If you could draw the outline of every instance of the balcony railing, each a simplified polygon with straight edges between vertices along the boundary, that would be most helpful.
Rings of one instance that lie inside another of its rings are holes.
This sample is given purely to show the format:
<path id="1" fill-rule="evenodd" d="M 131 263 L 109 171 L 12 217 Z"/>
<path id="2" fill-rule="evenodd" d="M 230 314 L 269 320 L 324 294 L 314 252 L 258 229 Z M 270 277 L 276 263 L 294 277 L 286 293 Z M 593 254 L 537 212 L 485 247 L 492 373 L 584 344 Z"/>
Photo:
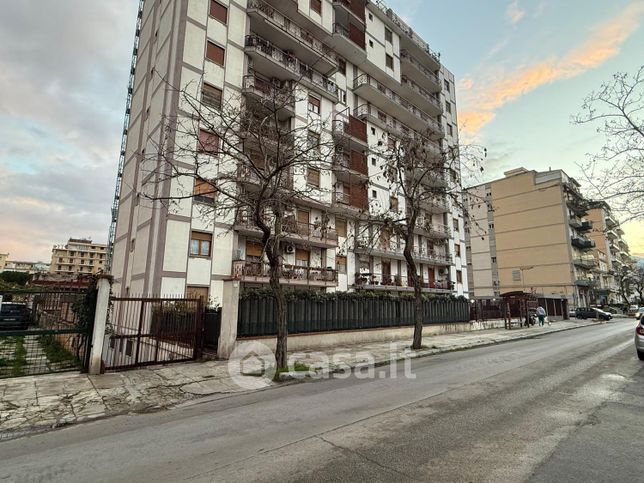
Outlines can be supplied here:
<path id="1" fill-rule="evenodd" d="M 354 89 L 367 85 L 375 89 L 390 100 L 412 114 L 417 118 L 432 127 L 436 131 L 442 133 L 443 129 L 441 125 L 438 122 L 406 100 L 401 97 L 396 93 L 369 75 L 367 74 L 362 74 L 354 80 Z"/>
<path id="2" fill-rule="evenodd" d="M 341 152 L 336 153 L 333 158 L 335 168 L 341 170 L 349 170 L 363 175 L 368 176 L 368 167 L 366 157 L 361 153 L 353 150 L 351 153 Z"/>
<path id="3" fill-rule="evenodd" d="M 439 78 L 437 74 L 429 70 L 419 61 L 406 50 L 400 50 L 400 56 L 401 60 L 407 61 L 424 74 L 428 78 L 432 81 L 440 88 L 440 82 Z"/>
<path id="4" fill-rule="evenodd" d="M 293 185 L 293 178 L 292 173 L 282 173 L 279 179 L 276 181 L 277 178 L 265 179 L 249 165 L 239 165 L 237 168 L 237 178 L 240 182 L 258 185 L 265 185 L 279 187 L 285 189 L 292 189 Z"/>
<path id="5" fill-rule="evenodd" d="M 246 35 L 245 47 L 252 49 L 260 53 L 265 57 L 279 64 L 290 72 L 294 76 L 310 83 L 336 98 L 338 97 L 338 88 L 336 84 L 325 76 L 316 71 L 308 65 L 302 62 L 293 55 L 289 53 L 285 52 L 271 44 L 268 40 L 256 35 Z"/>
<path id="6" fill-rule="evenodd" d="M 276 86 L 272 83 L 252 75 L 246 75 L 243 79 L 243 88 L 245 92 L 251 92 L 258 96 L 268 100 L 274 101 L 277 106 L 282 106 L 293 111 L 295 107 L 295 99 L 292 90 Z"/>
<path id="7" fill-rule="evenodd" d="M 282 226 L 283 231 L 289 234 L 294 235 L 303 239 L 311 240 L 326 241 L 337 243 L 338 237 L 336 230 L 334 228 L 324 227 L 319 224 L 314 224 L 297 221 L 295 218 L 286 218 L 283 223 Z"/>
<path id="8" fill-rule="evenodd" d="M 369 208 L 369 204 L 367 195 L 366 190 L 357 190 L 349 193 L 346 193 L 342 191 L 334 191 L 333 193 L 332 200 L 334 204 L 344 205 L 350 207 L 361 210 L 366 210 Z"/>
<path id="9" fill-rule="evenodd" d="M 281 283 L 292 283 L 306 285 L 306 284 L 335 285 L 337 282 L 337 271 L 329 268 L 291 265 L 283 265 L 280 279 Z M 260 262 L 241 260 L 233 261 L 233 271 L 232 276 L 236 279 L 244 281 L 268 282 L 269 274 L 269 264 L 265 262 Z"/>
<path id="10" fill-rule="evenodd" d="M 572 237 L 571 241 L 572 245 L 578 248 L 583 249 L 590 249 L 595 247 L 595 242 L 585 237 Z"/>
<path id="11" fill-rule="evenodd" d="M 428 44 L 419 36 L 414 32 L 412 28 L 397 15 L 393 11 L 392 9 L 387 7 L 385 3 L 381 0 L 375 0 L 374 4 L 402 31 L 405 35 L 423 51 L 437 62 L 440 63 L 440 54 L 430 49 Z"/>
<path id="12" fill-rule="evenodd" d="M 401 78 L 401 84 L 406 87 L 415 92 L 437 108 L 437 109 L 442 111 L 442 106 L 438 98 L 433 95 L 405 76 L 403 75 Z"/>
<path id="13" fill-rule="evenodd" d="M 408 276 L 377 273 L 355 273 L 355 286 L 358 288 L 381 288 L 389 290 L 412 290 L 413 286 Z M 426 291 L 435 291 L 448 292 L 454 290 L 454 283 L 450 281 L 421 281 L 422 288 Z"/>
<path id="14" fill-rule="evenodd" d="M 416 250 L 413 252 L 416 260 L 422 263 L 434 264 L 443 265 L 450 265 L 453 263 L 451 255 L 426 250 L 422 249 L 423 250 Z"/>
<path id="15" fill-rule="evenodd" d="M 582 278 L 580 279 L 575 280 L 575 284 L 578 286 L 585 287 L 590 287 L 595 285 L 595 280 L 591 279 Z"/>
<path id="16" fill-rule="evenodd" d="M 326 57 L 329 62 L 335 63 L 335 55 L 332 49 L 330 48 L 308 31 L 297 24 L 270 5 L 262 0 L 248 0 L 248 10 L 254 9 L 261 12 L 262 16 L 271 21 L 284 31 L 287 32 L 314 51 L 321 57 Z"/>
<path id="17" fill-rule="evenodd" d="M 333 30 L 334 34 L 338 34 L 347 39 L 359 47 L 364 50 L 365 48 L 365 33 L 361 30 L 351 24 L 350 29 L 341 24 L 335 23 L 333 25 Z"/>
<path id="18" fill-rule="evenodd" d="M 582 268 L 591 269 L 597 266 L 598 265 L 598 261 L 593 257 L 583 257 L 581 258 L 577 258 L 573 260 L 573 263 L 577 266 Z"/>
<path id="19" fill-rule="evenodd" d="M 332 131 L 334 135 L 343 137 L 348 136 L 353 138 L 363 144 L 368 143 L 367 134 L 367 126 L 365 122 L 356 117 L 351 115 L 347 116 L 341 116 L 341 118 L 334 119 L 332 123 Z"/>
<path id="20" fill-rule="evenodd" d="M 433 223 L 431 217 L 426 218 L 422 217 L 417 220 L 417 226 L 421 229 L 429 233 L 429 236 L 436 238 L 449 238 L 451 234 L 450 228 L 446 225 Z"/>
<path id="21" fill-rule="evenodd" d="M 358 18 L 364 23 L 365 19 L 365 14 L 364 3 L 356 1 L 344 0 L 333 0 L 333 5 L 337 5 L 341 6 L 353 14 Z"/>

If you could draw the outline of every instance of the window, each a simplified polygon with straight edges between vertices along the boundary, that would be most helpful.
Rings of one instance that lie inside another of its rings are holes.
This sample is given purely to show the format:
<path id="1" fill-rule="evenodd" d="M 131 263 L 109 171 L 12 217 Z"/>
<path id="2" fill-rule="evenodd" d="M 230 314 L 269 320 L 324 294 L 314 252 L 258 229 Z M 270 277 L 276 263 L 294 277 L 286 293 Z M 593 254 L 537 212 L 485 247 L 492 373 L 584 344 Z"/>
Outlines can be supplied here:
<path id="1" fill-rule="evenodd" d="M 385 27 L 385 41 L 392 43 L 393 41 L 392 31 Z"/>
<path id="2" fill-rule="evenodd" d="M 372 190 L 372 198 L 375 198 L 373 199 L 377 198 L 377 194 L 376 190 Z"/>
<path id="3" fill-rule="evenodd" d="M 212 234 L 192 231 L 191 233 L 190 250 L 190 256 L 203 257 L 209 257 L 211 253 Z"/>
<path id="4" fill-rule="evenodd" d="M 217 45 L 212 42 L 208 41 L 207 43 L 206 58 L 211 61 L 223 67 L 225 56 L 225 49 Z"/>
<path id="5" fill-rule="evenodd" d="M 308 131 L 307 140 L 309 150 L 319 152 L 320 146 L 320 135 L 312 131 Z"/>
<path id="6" fill-rule="evenodd" d="M 376 166 L 377 163 L 376 158 L 371 158 L 371 162 L 372 166 Z"/>
<path id="7" fill-rule="evenodd" d="M 209 11 L 210 16 L 216 19 L 225 24 L 227 23 L 227 7 L 221 4 L 214 0 L 210 0 L 210 13 Z"/>
<path id="8" fill-rule="evenodd" d="M 335 225 L 336 232 L 339 237 L 346 237 L 347 235 L 347 221 L 346 219 L 336 218 Z"/>
<path id="9" fill-rule="evenodd" d="M 346 76 L 346 62 L 344 59 L 340 58 L 338 58 L 338 73 L 340 73 Z"/>
<path id="10" fill-rule="evenodd" d="M 459 229 L 459 223 L 458 219 L 453 219 L 453 227 L 455 231 L 458 231 Z"/>
<path id="11" fill-rule="evenodd" d="M 345 256 L 336 256 L 336 268 L 339 274 L 346 274 L 347 272 L 347 257 Z"/>
<path id="12" fill-rule="evenodd" d="M 455 246 L 455 255 L 456 257 L 460 257 L 461 255 L 461 247 L 459 243 L 456 243 Z"/>
<path id="13" fill-rule="evenodd" d="M 376 130 L 373 126 L 371 129 L 371 131 L 372 135 L 376 135 Z"/>
<path id="14" fill-rule="evenodd" d="M 450 84 L 448 80 L 446 79 L 444 79 L 444 86 L 446 91 L 449 92 L 450 92 Z"/>
<path id="15" fill-rule="evenodd" d="M 299 210 L 298 208 L 297 213 L 297 222 L 302 224 L 305 225 L 309 225 L 310 221 L 310 213 L 309 211 Z"/>
<path id="16" fill-rule="evenodd" d="M 451 124 L 447 124 L 447 127 L 449 136 L 453 136 L 453 126 Z"/>
<path id="17" fill-rule="evenodd" d="M 386 66 L 391 69 L 395 68 L 394 67 L 393 57 L 387 54 L 386 55 Z"/>
<path id="18" fill-rule="evenodd" d="M 311 9 L 319 14 L 321 14 L 322 10 L 322 4 L 321 0 L 310 0 L 310 7 Z"/>
<path id="19" fill-rule="evenodd" d="M 218 154 L 219 150 L 219 136 L 215 133 L 210 132 L 205 130 L 200 130 L 199 136 L 199 140 L 198 151 L 202 153 L 214 154 Z"/>
<path id="20" fill-rule="evenodd" d="M 295 258 L 295 265 L 297 266 L 304 267 L 308 267 L 309 265 L 310 258 L 310 254 L 309 250 L 299 249 L 300 248 L 296 249 Z"/>
<path id="21" fill-rule="evenodd" d="M 194 184 L 193 193 L 195 201 L 212 204 L 215 200 L 215 194 L 212 185 L 208 182 L 204 180 L 200 179 L 195 179 Z"/>
<path id="22" fill-rule="evenodd" d="M 202 96 L 201 100 L 203 104 L 209 107 L 216 109 L 220 109 L 222 101 L 222 90 L 215 87 L 211 85 L 204 83 L 202 90 Z"/>
<path id="23" fill-rule="evenodd" d="M 370 13 L 369 12 L 368 17 L 370 21 L 373 21 L 373 15 L 374 14 Z"/>
<path id="24" fill-rule="evenodd" d="M 387 117 L 386 114 L 379 110 L 378 109 L 377 115 L 379 120 L 383 122 L 385 122 L 387 121 Z"/>
<path id="25" fill-rule="evenodd" d="M 512 270 L 512 277 L 513 281 L 521 281 L 521 271 L 519 270 Z"/>
<path id="26" fill-rule="evenodd" d="M 317 98 L 313 96 L 309 96 L 308 101 L 308 111 L 316 114 L 320 114 L 320 107 L 321 103 L 320 99 Z"/>
<path id="27" fill-rule="evenodd" d="M 372 47 L 374 46 L 374 44 L 372 40 L 369 40 L 369 46 Z"/>
<path id="28" fill-rule="evenodd" d="M 451 104 L 449 101 L 446 101 L 445 105 L 446 109 L 447 112 L 451 114 L 452 113 L 452 109 Z"/>
<path id="29" fill-rule="evenodd" d="M 319 187 L 320 185 L 320 171 L 317 169 L 312 168 L 308 168 L 307 173 L 307 184 L 311 186 Z"/>
<path id="30" fill-rule="evenodd" d="M 457 283 L 461 283 L 463 282 L 462 277 L 462 272 L 461 270 L 457 270 L 456 273 L 456 277 Z"/>
<path id="31" fill-rule="evenodd" d="M 391 196 L 390 199 L 390 211 L 395 212 L 397 213 L 399 210 L 399 201 L 397 197 L 393 196 Z"/>
<path id="32" fill-rule="evenodd" d="M 263 248 L 261 244 L 256 242 L 247 241 L 245 249 L 246 257 L 246 261 L 253 262 L 261 262 L 263 253 Z"/>
<path id="33" fill-rule="evenodd" d="M 497 263 L 497 258 L 495 257 L 491 257 L 491 261 L 493 264 Z"/>

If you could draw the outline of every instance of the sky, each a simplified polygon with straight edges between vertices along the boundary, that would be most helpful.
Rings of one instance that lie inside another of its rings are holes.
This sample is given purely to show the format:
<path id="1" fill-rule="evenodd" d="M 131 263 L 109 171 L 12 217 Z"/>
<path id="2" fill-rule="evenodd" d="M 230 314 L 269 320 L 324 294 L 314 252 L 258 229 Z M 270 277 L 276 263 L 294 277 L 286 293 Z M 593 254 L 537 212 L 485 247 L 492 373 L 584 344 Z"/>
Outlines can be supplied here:
<path id="1" fill-rule="evenodd" d="M 121 136 L 129 68 L 138 0 L 48 0 L 44 9 L 42 0 L 0 0 L 0 225 L 0 253 L 10 252 L 10 259 L 49 261 L 53 244 L 63 244 L 70 237 L 90 237 L 98 243 L 107 239 Z M 456 77 L 460 133 L 463 140 L 484 145 L 488 151 L 484 176 L 491 180 L 501 176 L 505 170 L 521 166 L 535 170 L 563 169 L 572 176 L 581 178 L 579 163 L 603 144 L 592 127 L 571 125 L 570 117 L 579 111 L 584 96 L 618 71 L 634 72 L 644 61 L 644 0 L 396 0 L 388 2 L 430 45 Z M 644 223 L 625 224 L 626 235 L 633 253 L 644 253 Z"/>

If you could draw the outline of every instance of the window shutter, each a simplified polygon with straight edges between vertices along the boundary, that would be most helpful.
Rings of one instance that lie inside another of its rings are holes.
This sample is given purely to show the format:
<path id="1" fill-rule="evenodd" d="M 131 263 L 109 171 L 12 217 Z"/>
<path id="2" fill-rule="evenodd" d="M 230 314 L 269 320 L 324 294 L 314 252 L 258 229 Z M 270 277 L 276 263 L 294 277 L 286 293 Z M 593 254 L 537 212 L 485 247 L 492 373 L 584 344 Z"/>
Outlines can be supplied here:
<path id="1" fill-rule="evenodd" d="M 263 249 L 261 244 L 253 242 L 246 242 L 246 256 L 257 257 L 261 257 L 263 253 Z"/>
<path id="2" fill-rule="evenodd" d="M 309 224 L 310 222 L 310 213 L 307 211 L 297 210 L 297 221 L 300 223 Z"/>
<path id="3" fill-rule="evenodd" d="M 303 261 L 307 262 L 307 266 L 310 259 L 310 252 L 306 250 L 300 249 L 296 249 L 295 259 L 299 261 Z"/>
<path id="4" fill-rule="evenodd" d="M 225 49 L 209 41 L 208 40 L 206 55 L 207 59 L 212 61 L 222 66 L 224 65 L 225 53 Z"/>
<path id="5" fill-rule="evenodd" d="M 227 23 L 227 7 L 219 3 L 214 0 L 210 0 L 210 15 L 225 24 Z"/>
<path id="6" fill-rule="evenodd" d="M 199 142 L 198 151 L 207 153 L 212 154 L 218 154 L 219 150 L 219 146 L 220 140 L 218 135 L 214 133 L 204 130 L 200 130 L 199 137 Z"/>
<path id="7" fill-rule="evenodd" d="M 203 83 L 202 92 L 202 103 L 210 107 L 217 109 L 221 109 L 222 95 L 222 90 L 208 84 Z"/>
<path id="8" fill-rule="evenodd" d="M 347 235 L 347 221 L 344 219 L 336 218 L 335 227 L 337 235 L 342 237 L 346 237 Z"/>

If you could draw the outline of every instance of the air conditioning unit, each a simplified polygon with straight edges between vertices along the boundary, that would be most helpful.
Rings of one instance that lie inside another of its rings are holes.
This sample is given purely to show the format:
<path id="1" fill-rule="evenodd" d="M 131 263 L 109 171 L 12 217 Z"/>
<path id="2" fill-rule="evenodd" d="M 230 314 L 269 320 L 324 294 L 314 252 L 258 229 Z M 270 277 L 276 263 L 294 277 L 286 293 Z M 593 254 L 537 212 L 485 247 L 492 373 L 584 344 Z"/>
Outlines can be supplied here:
<path id="1" fill-rule="evenodd" d="M 287 254 L 291 254 L 295 253 L 295 247 L 296 246 L 288 244 L 290 245 L 286 245 L 285 249 L 285 253 Z"/>

